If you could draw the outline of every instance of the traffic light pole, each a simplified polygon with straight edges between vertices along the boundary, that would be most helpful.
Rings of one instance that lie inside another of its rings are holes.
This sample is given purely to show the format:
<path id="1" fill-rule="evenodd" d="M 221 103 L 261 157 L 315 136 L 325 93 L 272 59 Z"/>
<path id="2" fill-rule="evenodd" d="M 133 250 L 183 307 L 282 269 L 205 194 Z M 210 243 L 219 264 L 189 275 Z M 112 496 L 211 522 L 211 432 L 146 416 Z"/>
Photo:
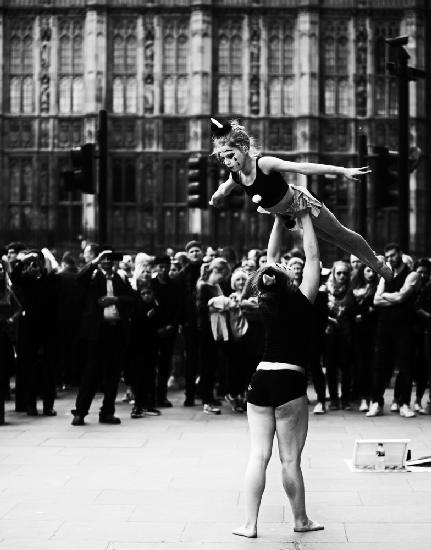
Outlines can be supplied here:
<path id="1" fill-rule="evenodd" d="M 106 110 L 100 110 L 99 115 L 98 144 L 99 145 L 98 166 L 98 219 L 98 237 L 100 245 L 106 245 L 107 235 L 107 114 Z"/>
<path id="2" fill-rule="evenodd" d="M 408 66 L 408 54 L 403 47 L 397 47 L 397 54 L 398 76 L 399 84 L 398 86 L 399 116 L 399 218 L 400 244 L 403 251 L 407 254 L 409 247 L 409 217 L 410 211 L 409 180 L 409 167 L 408 163 L 409 155 L 409 89 Z"/>
<path id="3" fill-rule="evenodd" d="M 360 187 L 359 194 L 360 203 L 359 214 L 360 217 L 359 222 L 359 233 L 365 237 L 366 239 L 367 235 L 367 183 L 368 179 L 367 176 L 364 176 L 359 183 Z M 366 134 L 360 134 L 359 137 L 358 149 L 359 157 L 359 167 L 365 166 L 368 162 L 367 139 Z"/>

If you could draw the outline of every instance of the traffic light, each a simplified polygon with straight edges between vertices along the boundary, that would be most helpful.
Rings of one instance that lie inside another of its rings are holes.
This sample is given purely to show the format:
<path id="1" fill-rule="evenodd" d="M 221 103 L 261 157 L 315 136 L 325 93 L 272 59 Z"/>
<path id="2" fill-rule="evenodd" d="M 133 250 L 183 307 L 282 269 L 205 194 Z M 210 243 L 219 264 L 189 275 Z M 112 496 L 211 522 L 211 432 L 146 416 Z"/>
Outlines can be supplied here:
<path id="1" fill-rule="evenodd" d="M 386 147 L 374 147 L 374 156 L 370 158 L 373 171 L 375 204 L 376 208 L 381 208 L 394 206 L 398 206 L 399 198 L 399 170 L 398 166 L 399 160 L 399 154 L 395 151 L 391 151 Z"/>
<path id="2" fill-rule="evenodd" d="M 94 167 L 95 149 L 95 145 L 92 143 L 88 143 L 70 150 L 71 169 L 60 173 L 63 180 L 63 187 L 65 191 L 75 191 L 77 190 L 89 194 L 95 194 L 95 171 Z"/>
<path id="3" fill-rule="evenodd" d="M 190 208 L 199 208 L 203 209 L 207 208 L 208 201 L 207 196 L 207 158 L 195 153 L 188 158 L 187 191 L 187 203 Z"/>

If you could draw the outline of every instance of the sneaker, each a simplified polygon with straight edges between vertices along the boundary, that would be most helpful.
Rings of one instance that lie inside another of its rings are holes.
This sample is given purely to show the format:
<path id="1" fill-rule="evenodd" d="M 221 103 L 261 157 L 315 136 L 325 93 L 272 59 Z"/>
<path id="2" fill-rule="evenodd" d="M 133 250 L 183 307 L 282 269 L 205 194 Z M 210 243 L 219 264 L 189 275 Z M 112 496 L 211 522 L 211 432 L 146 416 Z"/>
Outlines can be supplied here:
<path id="1" fill-rule="evenodd" d="M 121 401 L 125 403 L 130 403 L 130 401 L 134 399 L 134 397 L 132 391 L 129 389 L 127 389 L 127 390 Z"/>
<path id="2" fill-rule="evenodd" d="M 44 408 L 43 411 L 43 415 L 46 416 L 57 416 L 57 412 L 52 408 Z"/>
<path id="3" fill-rule="evenodd" d="M 352 405 L 347 401 L 342 401 L 342 406 L 340 407 L 344 410 L 348 411 L 352 410 Z"/>
<path id="4" fill-rule="evenodd" d="M 169 408 L 173 407 L 173 404 L 166 398 L 162 399 L 161 398 L 158 402 L 158 406 L 161 407 L 165 408 Z"/>
<path id="5" fill-rule="evenodd" d="M 413 407 L 413 409 L 416 413 L 424 415 L 425 413 L 426 415 L 426 409 L 423 408 L 421 404 L 422 403 L 415 403 Z"/>
<path id="6" fill-rule="evenodd" d="M 216 415 L 220 415 L 221 413 L 220 409 L 213 406 L 214 405 L 208 404 L 204 404 L 203 407 L 203 412 L 206 414 Z"/>
<path id="7" fill-rule="evenodd" d="M 146 415 L 149 416 L 160 416 L 162 414 L 161 411 L 155 408 L 150 408 L 146 410 Z"/>
<path id="8" fill-rule="evenodd" d="M 322 402 L 318 402 L 315 406 L 313 410 L 313 414 L 325 414 L 326 412 L 325 406 Z"/>
<path id="9" fill-rule="evenodd" d="M 415 417 L 416 416 L 415 412 L 411 410 L 410 406 L 406 404 L 404 404 L 400 407 L 399 412 L 400 416 L 407 418 Z"/>
<path id="10" fill-rule="evenodd" d="M 75 414 L 73 419 L 71 423 L 71 425 L 76 426 L 83 426 L 85 423 L 84 418 L 85 417 L 81 415 Z"/>
<path id="11" fill-rule="evenodd" d="M 358 412 L 367 412 L 369 409 L 367 401 L 368 400 L 362 399 L 358 410 L 360 411 Z"/>
<path id="12" fill-rule="evenodd" d="M 383 408 L 377 403 L 379 402 L 372 402 L 367 413 L 364 415 L 367 417 L 371 417 L 382 416 L 383 414 Z"/>
<path id="13" fill-rule="evenodd" d="M 121 419 L 117 417 L 112 414 L 99 414 L 99 423 L 111 424 L 114 425 L 119 424 L 121 423 Z"/>
<path id="14" fill-rule="evenodd" d="M 226 396 L 225 394 L 225 399 L 230 405 L 233 411 L 235 412 L 236 408 L 238 405 L 237 399 L 233 397 L 229 394 L 227 394 Z"/>
<path id="15" fill-rule="evenodd" d="M 134 419 L 141 418 L 145 417 L 145 413 L 144 409 L 140 408 L 134 407 L 131 412 L 130 416 Z"/>
<path id="16" fill-rule="evenodd" d="M 397 402 L 393 401 L 391 405 L 390 410 L 392 412 L 397 412 L 401 409 L 400 408 Z"/>

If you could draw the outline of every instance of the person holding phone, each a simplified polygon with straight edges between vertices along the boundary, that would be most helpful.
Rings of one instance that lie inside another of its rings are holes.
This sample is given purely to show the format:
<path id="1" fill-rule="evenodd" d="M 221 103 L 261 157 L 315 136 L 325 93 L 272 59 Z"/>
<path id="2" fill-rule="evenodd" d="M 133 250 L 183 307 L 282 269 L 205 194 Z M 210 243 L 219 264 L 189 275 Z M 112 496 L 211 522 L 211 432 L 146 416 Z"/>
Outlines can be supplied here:
<path id="1" fill-rule="evenodd" d="M 121 419 L 115 416 L 115 400 L 117 393 L 127 341 L 129 328 L 128 320 L 135 300 L 135 294 L 128 281 L 123 279 L 114 269 L 114 261 L 117 256 L 110 250 L 104 250 L 94 259 L 85 265 L 78 274 L 78 282 L 82 285 L 85 295 L 80 330 L 80 335 L 86 346 L 87 355 L 76 400 L 76 408 L 71 411 L 73 415 L 72 426 L 83 426 L 96 392 L 99 380 L 102 379 L 104 396 L 99 415 L 99 422 L 109 424 L 121 424 Z"/>

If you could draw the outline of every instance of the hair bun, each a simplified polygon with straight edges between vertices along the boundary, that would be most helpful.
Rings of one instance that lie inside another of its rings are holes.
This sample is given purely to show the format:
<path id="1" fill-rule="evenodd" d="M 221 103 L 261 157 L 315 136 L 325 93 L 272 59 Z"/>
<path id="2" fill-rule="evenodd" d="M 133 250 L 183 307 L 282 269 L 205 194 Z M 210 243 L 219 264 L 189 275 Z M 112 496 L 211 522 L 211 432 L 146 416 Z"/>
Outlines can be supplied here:
<path id="1" fill-rule="evenodd" d="M 275 275 L 272 276 L 265 273 L 263 276 L 262 281 L 263 279 L 263 284 L 266 286 L 271 286 L 275 284 L 276 283 L 276 279 Z"/>
<path id="2" fill-rule="evenodd" d="M 226 122 L 225 124 L 220 123 L 220 122 L 213 118 L 211 118 L 211 130 L 214 136 L 219 137 L 221 137 L 228 134 L 232 129 L 230 122 Z"/>

